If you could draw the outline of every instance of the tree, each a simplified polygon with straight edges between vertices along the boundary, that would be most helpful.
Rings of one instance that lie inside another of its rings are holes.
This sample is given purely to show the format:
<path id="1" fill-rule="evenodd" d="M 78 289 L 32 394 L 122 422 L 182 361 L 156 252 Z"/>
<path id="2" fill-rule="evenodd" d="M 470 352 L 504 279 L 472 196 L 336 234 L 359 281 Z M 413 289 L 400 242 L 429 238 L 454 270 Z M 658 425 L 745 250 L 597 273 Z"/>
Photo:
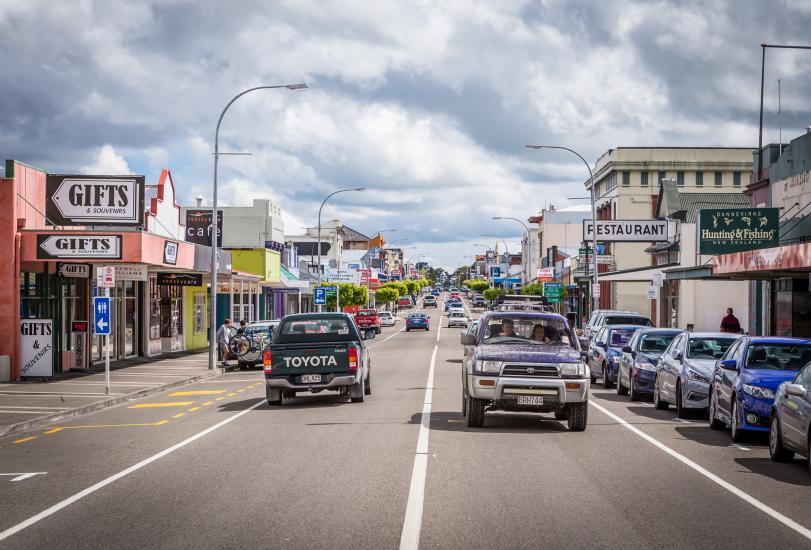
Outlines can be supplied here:
<path id="1" fill-rule="evenodd" d="M 392 281 L 382 285 L 381 288 L 394 288 L 398 293 L 398 297 L 404 295 L 408 293 L 408 288 L 404 283 L 397 281 Z"/>
<path id="2" fill-rule="evenodd" d="M 419 285 L 417 281 L 408 279 L 403 282 L 404 283 L 407 289 L 407 294 L 412 294 L 416 293 L 419 289 Z"/>
<path id="3" fill-rule="evenodd" d="M 499 288 L 489 288 L 484 291 L 484 297 L 488 300 L 492 301 L 496 300 L 500 296 L 506 294 L 506 290 Z"/>
<path id="4" fill-rule="evenodd" d="M 488 288 L 489 284 L 485 280 L 477 279 L 471 280 L 464 280 L 463 285 L 476 292 L 482 292 Z"/>
<path id="5" fill-rule="evenodd" d="M 365 306 L 368 302 L 368 289 L 364 286 L 357 285 L 353 283 L 338 283 L 338 289 L 341 308 L 349 306 Z M 336 300 L 335 296 L 328 296 L 326 306 L 332 309 L 336 308 Z M 322 282 L 320 286 L 332 286 L 334 283 Z"/>
<path id="6" fill-rule="evenodd" d="M 376 290 L 375 295 L 375 299 L 377 303 L 384 304 L 390 304 L 396 300 L 397 300 L 400 295 L 397 289 L 393 287 L 382 286 Z"/>
<path id="7" fill-rule="evenodd" d="M 543 296 L 544 292 L 543 283 L 532 282 L 527 284 L 522 287 L 521 292 L 524 295 L 530 295 Z"/>

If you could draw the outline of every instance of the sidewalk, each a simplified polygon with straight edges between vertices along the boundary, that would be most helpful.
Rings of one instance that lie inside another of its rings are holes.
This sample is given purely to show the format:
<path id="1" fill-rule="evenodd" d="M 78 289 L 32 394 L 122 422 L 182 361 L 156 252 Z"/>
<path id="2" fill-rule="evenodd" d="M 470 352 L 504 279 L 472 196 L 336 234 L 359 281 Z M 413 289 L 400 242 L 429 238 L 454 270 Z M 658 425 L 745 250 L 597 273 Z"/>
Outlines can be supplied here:
<path id="1" fill-rule="evenodd" d="M 208 352 L 180 352 L 153 358 L 142 357 L 117 362 L 111 366 L 111 394 L 105 395 L 105 369 L 95 369 L 86 373 L 68 373 L 45 383 L 38 379 L 16 383 L 0 383 L 0 436 L 28 430 L 69 417 L 108 407 L 133 399 L 175 387 L 192 383 L 221 373 L 222 369 L 208 370 Z"/>

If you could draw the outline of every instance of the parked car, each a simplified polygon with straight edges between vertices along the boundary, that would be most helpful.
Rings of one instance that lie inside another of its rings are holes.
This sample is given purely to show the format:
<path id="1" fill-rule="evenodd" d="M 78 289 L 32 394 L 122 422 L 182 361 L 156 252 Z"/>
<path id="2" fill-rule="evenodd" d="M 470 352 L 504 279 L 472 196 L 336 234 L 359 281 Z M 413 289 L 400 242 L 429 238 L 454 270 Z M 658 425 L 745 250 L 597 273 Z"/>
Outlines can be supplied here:
<path id="1" fill-rule="evenodd" d="M 456 311 L 448 313 L 448 328 L 461 326 L 466 328 L 468 323 L 468 319 L 466 315 L 463 311 L 461 312 Z"/>
<path id="2" fill-rule="evenodd" d="M 587 361 L 590 368 L 590 377 L 593 384 L 598 377 L 602 379 L 603 387 L 607 389 L 612 387 L 617 380 L 617 375 L 622 348 L 627 346 L 633 334 L 639 327 L 635 325 L 603 326 L 589 345 L 587 356 Z"/>
<path id="3" fill-rule="evenodd" d="M 633 312 L 624 312 L 608 310 L 599 313 L 593 323 L 587 329 L 586 337 L 590 339 L 589 330 L 593 336 L 601 329 L 606 326 L 621 325 L 635 325 L 639 328 L 644 327 L 653 327 L 653 324 L 649 318 L 641 314 Z"/>
<path id="4" fill-rule="evenodd" d="M 279 320 L 272 320 L 268 321 L 260 321 L 249 323 L 245 329 L 244 333 L 252 342 L 249 349 L 237 360 L 238 368 L 242 369 L 261 365 L 265 343 L 270 342 L 271 339 L 280 322 Z"/>
<path id="5" fill-rule="evenodd" d="M 740 337 L 727 351 L 715 368 L 710 388 L 709 419 L 711 429 L 730 428 L 733 441 L 740 442 L 748 432 L 768 431 L 771 424 L 771 417 L 775 394 L 779 385 L 795 378 L 799 370 L 811 360 L 811 339 L 772 337 Z"/>
<path id="6" fill-rule="evenodd" d="M 792 381 L 780 385 L 775 395 L 771 418 L 769 446 L 772 459 L 776 461 L 787 461 L 792 459 L 795 453 L 799 453 L 809 459 L 808 463 L 809 473 L 811 475 L 811 363 L 808 363 Z"/>
<path id="7" fill-rule="evenodd" d="M 621 395 L 630 395 L 630 399 L 634 401 L 639 400 L 645 395 L 652 395 L 658 360 L 673 339 L 683 331 L 676 329 L 641 328 L 636 330 L 628 344 L 622 348 L 617 380 L 617 393 Z"/>
<path id="8" fill-rule="evenodd" d="M 596 324 L 597 319 L 603 314 L 610 311 L 616 311 L 614 310 L 607 310 L 595 309 L 591 313 L 587 322 L 583 326 L 584 337 L 590 340 L 592 339 L 598 330 Z"/>
<path id="9" fill-rule="evenodd" d="M 577 338 L 562 316 L 550 313 L 497 311 L 485 313 L 479 320 L 475 333 L 462 333 L 461 345 L 474 347 L 466 357 L 462 374 L 463 411 L 469 427 L 483 427 L 487 410 L 499 410 L 521 412 L 555 413 L 557 419 L 566 420 L 571 431 L 583 431 L 587 424 L 589 379 Z M 543 336 L 539 339 L 531 338 L 543 326 Z"/>
<path id="10" fill-rule="evenodd" d="M 431 295 L 426 295 L 423 299 L 423 307 L 432 307 L 436 308 L 437 306 L 437 300 L 435 296 Z"/>
<path id="11" fill-rule="evenodd" d="M 430 318 L 426 315 L 422 313 L 413 313 L 408 315 L 406 319 L 406 331 L 408 332 L 412 330 L 420 329 L 429 330 L 429 322 Z"/>
<path id="12" fill-rule="evenodd" d="M 286 398 L 294 398 L 298 392 L 318 393 L 325 390 L 336 391 L 355 402 L 361 402 L 372 392 L 370 355 L 364 340 L 376 336 L 373 329 L 359 331 L 351 315 L 343 313 L 309 313 L 284 316 L 271 342 L 265 347 L 263 361 L 267 400 L 269 405 L 281 406 Z"/>
<path id="13" fill-rule="evenodd" d="M 381 325 L 378 313 L 375 309 L 362 309 L 357 312 L 354 317 L 355 322 L 360 330 L 364 330 L 371 329 L 375 330 L 376 334 L 380 334 L 381 330 Z"/>
<path id="14" fill-rule="evenodd" d="M 654 383 L 654 406 L 661 410 L 667 409 L 670 404 L 675 405 L 678 418 L 685 418 L 690 410 L 707 410 L 709 403 L 709 389 L 716 362 L 721 358 L 738 337 L 728 333 L 684 332 L 673 340 L 660 358 Z"/>
<path id="15" fill-rule="evenodd" d="M 380 320 L 380 326 L 395 326 L 397 321 L 397 317 L 393 313 L 389 311 L 381 311 L 377 313 Z"/>

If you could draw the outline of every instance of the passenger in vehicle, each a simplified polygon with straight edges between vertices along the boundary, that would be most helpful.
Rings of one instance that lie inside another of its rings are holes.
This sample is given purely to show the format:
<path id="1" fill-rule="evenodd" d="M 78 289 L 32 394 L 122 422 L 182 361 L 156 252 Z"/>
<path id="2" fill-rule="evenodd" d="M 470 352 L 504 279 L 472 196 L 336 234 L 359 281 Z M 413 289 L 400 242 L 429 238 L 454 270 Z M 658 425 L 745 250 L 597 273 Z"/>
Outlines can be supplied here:
<path id="1" fill-rule="evenodd" d="M 551 340 L 546 334 L 546 330 L 544 326 L 540 324 L 536 324 L 533 329 L 530 339 L 536 341 L 546 343 L 550 342 Z"/>

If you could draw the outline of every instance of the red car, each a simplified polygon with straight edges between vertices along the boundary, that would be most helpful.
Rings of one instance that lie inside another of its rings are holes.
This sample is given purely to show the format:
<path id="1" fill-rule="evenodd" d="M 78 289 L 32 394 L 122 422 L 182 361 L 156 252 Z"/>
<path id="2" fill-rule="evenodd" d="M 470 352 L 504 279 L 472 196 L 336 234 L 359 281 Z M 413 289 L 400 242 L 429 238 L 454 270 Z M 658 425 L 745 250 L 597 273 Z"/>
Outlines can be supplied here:
<path id="1" fill-rule="evenodd" d="M 381 330 L 380 320 L 376 310 L 372 309 L 365 309 L 358 311 L 355 315 L 355 323 L 359 329 L 364 330 L 375 329 L 376 334 L 380 334 Z"/>

